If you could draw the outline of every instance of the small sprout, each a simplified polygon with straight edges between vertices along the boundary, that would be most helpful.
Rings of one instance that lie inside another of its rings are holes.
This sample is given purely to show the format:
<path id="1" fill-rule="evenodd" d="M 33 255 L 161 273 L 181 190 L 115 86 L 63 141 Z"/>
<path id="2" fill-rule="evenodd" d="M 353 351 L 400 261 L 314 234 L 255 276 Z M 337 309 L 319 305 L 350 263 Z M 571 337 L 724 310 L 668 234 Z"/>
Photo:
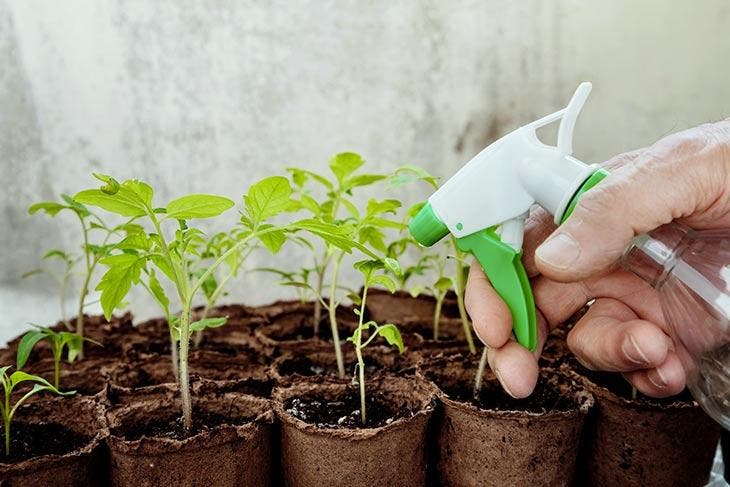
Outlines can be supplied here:
<path id="1" fill-rule="evenodd" d="M 389 345 L 397 347 L 401 354 L 404 350 L 404 345 L 399 329 L 393 324 L 378 325 L 375 321 L 364 322 L 365 307 L 369 287 L 378 284 L 384 286 L 391 292 L 395 292 L 396 284 L 384 271 L 389 270 L 397 275 L 401 272 L 397 262 L 391 259 L 368 260 L 355 263 L 353 267 L 363 275 L 364 280 L 360 308 L 355 313 L 359 319 L 358 327 L 354 330 L 353 335 L 347 340 L 353 343 L 357 359 L 356 371 L 360 394 L 360 410 L 362 423 L 366 425 L 366 403 L 365 366 L 362 352 L 377 336 L 383 337 Z M 369 337 L 363 342 L 363 332 L 370 332 Z"/>
<path id="2" fill-rule="evenodd" d="M 16 360 L 16 367 L 19 371 L 25 366 L 35 345 L 41 341 L 45 340 L 51 349 L 54 363 L 54 380 L 53 384 L 55 388 L 59 389 L 60 364 L 63 356 L 64 348 L 67 352 L 67 361 L 70 363 L 74 362 L 81 352 L 83 348 L 83 342 L 87 341 L 95 344 L 101 346 L 99 343 L 75 333 L 65 331 L 57 332 L 49 328 L 33 325 L 38 329 L 27 332 L 21 339 L 18 345 Z"/>
<path id="3" fill-rule="evenodd" d="M 5 451 L 5 456 L 10 457 L 11 423 L 18 409 L 27 399 L 36 394 L 43 391 L 49 391 L 61 395 L 70 395 L 75 393 L 75 391 L 62 392 L 60 391 L 43 378 L 18 370 L 9 375 L 8 372 L 11 366 L 0 367 L 0 381 L 2 384 L 4 395 L 4 400 L 0 405 L 0 413 L 2 413 L 4 423 Z M 34 383 L 32 389 L 26 393 L 12 405 L 11 401 L 13 392 L 16 386 L 27 381 Z"/>

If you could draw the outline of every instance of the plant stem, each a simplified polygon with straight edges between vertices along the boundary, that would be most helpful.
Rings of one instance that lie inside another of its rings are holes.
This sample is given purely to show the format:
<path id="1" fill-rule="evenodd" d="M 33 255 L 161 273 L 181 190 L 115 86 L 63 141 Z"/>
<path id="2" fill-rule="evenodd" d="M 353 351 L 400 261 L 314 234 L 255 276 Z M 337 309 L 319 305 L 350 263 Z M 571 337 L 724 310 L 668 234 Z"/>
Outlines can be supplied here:
<path id="1" fill-rule="evenodd" d="M 313 325 L 315 337 L 319 336 L 319 330 L 321 318 L 322 305 L 321 301 L 322 291 L 324 284 L 324 277 L 327 266 L 327 253 L 325 250 L 325 254 L 321 268 L 318 268 L 317 277 L 317 284 L 316 291 L 317 295 L 314 304 L 314 321 Z"/>
<path id="2" fill-rule="evenodd" d="M 367 297 L 367 279 L 363 290 L 359 318 L 358 328 L 359 332 L 355 334 L 355 341 L 354 343 L 356 355 L 358 363 L 358 381 L 360 394 L 361 412 L 361 418 L 363 426 L 366 424 L 366 395 L 364 370 L 365 366 L 362 354 L 362 331 L 363 319 L 365 308 L 365 304 Z"/>
<path id="3" fill-rule="evenodd" d="M 456 292 L 458 309 L 469 350 L 471 354 L 476 354 L 476 348 L 473 339 L 470 325 L 464 302 L 465 279 L 464 278 L 464 267 L 462 261 L 462 254 L 458 247 L 456 240 L 452 238 L 456 256 Z"/>
<path id="4" fill-rule="evenodd" d="M 59 389 L 60 367 L 60 358 L 56 358 L 55 360 L 54 358 L 54 385 L 56 389 Z"/>
<path id="5" fill-rule="evenodd" d="M 178 343 L 171 334 L 170 338 L 171 342 L 171 357 L 173 373 L 176 381 L 179 384 L 180 379 L 179 374 L 179 356 Z"/>
<path id="6" fill-rule="evenodd" d="M 10 397 L 12 393 L 12 389 L 8 388 L 11 387 L 6 382 L 7 376 L 3 375 L 2 378 L 2 382 L 4 390 L 5 399 L 4 400 L 4 408 L 2 408 L 2 411 L 4 419 L 5 452 L 6 458 L 10 453 L 10 425 L 12 417 L 12 413 L 10 407 Z"/>
<path id="7" fill-rule="evenodd" d="M 328 310 L 331 329 L 334 345 L 339 378 L 344 379 L 345 375 L 344 362 L 340 342 L 336 316 L 337 303 L 336 299 L 337 281 L 341 262 L 345 252 L 339 251 L 335 258 L 330 287 L 329 303 Z"/>
<path id="8" fill-rule="evenodd" d="M 434 314 L 433 319 L 433 340 L 438 342 L 439 336 L 439 328 L 441 316 L 442 305 L 446 294 L 442 292 L 436 296 L 436 302 Z"/>
<path id="9" fill-rule="evenodd" d="M 10 419 L 8 415 L 6 415 L 4 419 L 4 425 L 5 447 L 5 456 L 8 457 L 10 453 Z"/>
<path id="10" fill-rule="evenodd" d="M 478 398 L 481 391 L 483 379 L 484 374 L 487 362 L 488 348 L 485 346 L 482 353 L 478 366 L 474 386 L 473 395 L 475 399 Z"/>
<path id="11" fill-rule="evenodd" d="M 183 424 L 185 429 L 188 430 L 192 427 L 192 412 L 191 399 L 189 385 L 189 379 L 188 360 L 189 352 L 190 332 L 189 328 L 190 322 L 190 308 L 187 302 L 184 306 L 183 311 L 180 317 L 180 343 L 179 366 L 179 380 L 181 395 L 183 414 Z"/>

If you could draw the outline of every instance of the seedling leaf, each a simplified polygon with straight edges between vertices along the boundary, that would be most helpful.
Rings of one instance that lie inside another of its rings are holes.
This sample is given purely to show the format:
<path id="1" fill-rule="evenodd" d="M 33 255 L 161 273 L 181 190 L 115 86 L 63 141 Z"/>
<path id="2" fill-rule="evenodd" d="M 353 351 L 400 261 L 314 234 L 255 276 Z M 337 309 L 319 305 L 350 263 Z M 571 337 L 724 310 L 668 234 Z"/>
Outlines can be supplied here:
<path id="1" fill-rule="evenodd" d="M 404 349 L 404 346 L 401 334 L 397 327 L 393 324 L 387 324 L 377 328 L 377 333 L 381 335 L 391 345 L 397 347 L 400 353 L 403 353 Z"/>
<path id="2" fill-rule="evenodd" d="M 18 345 L 16 357 L 16 368 L 21 369 L 24 367 L 32 351 L 36 344 L 45 338 L 46 334 L 41 331 L 33 330 L 26 333 L 21 339 Z"/>
<path id="3" fill-rule="evenodd" d="M 346 178 L 364 164 L 364 160 L 358 154 L 350 152 L 345 152 L 336 155 L 332 158 L 330 160 L 329 164 L 330 168 L 335 175 L 338 181 L 342 184 Z"/>
<path id="4" fill-rule="evenodd" d="M 225 325 L 227 321 L 227 317 L 216 317 L 212 318 L 207 318 L 194 322 L 190 324 L 190 332 L 197 332 L 202 331 L 209 328 L 217 328 Z"/>
<path id="5" fill-rule="evenodd" d="M 265 220 L 287 210 L 290 204 L 292 191 L 289 181 L 285 177 L 279 176 L 273 176 L 264 179 L 252 185 L 247 193 L 244 197 L 244 204 L 252 225 L 256 227 Z"/>
<path id="6" fill-rule="evenodd" d="M 206 194 L 191 194 L 174 200 L 168 203 L 166 210 L 168 218 L 180 219 L 185 220 L 199 218 L 209 218 L 217 216 L 234 206 L 234 202 L 226 197 Z"/>

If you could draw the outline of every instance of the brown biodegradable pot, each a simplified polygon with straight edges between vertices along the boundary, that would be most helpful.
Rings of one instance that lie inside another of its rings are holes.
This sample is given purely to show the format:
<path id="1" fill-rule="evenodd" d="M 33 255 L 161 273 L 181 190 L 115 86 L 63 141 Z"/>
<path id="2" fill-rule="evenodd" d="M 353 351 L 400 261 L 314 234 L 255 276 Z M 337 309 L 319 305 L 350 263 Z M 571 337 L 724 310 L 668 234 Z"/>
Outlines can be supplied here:
<path id="1" fill-rule="evenodd" d="M 416 334 L 422 337 L 423 341 L 419 348 L 425 356 L 441 353 L 450 354 L 468 352 L 468 344 L 465 337 L 463 324 L 459 318 L 446 318 L 442 317 L 439 326 L 439 339 L 434 341 L 433 334 L 433 325 L 432 321 L 423 321 L 412 319 L 407 319 L 397 324 L 401 332 L 404 336 Z"/>
<path id="2" fill-rule="evenodd" d="M 59 379 L 59 388 L 65 391 L 72 390 L 76 391 L 77 395 L 92 396 L 99 394 L 105 387 L 108 374 L 120 366 L 124 361 L 118 357 L 103 357 L 92 356 L 82 359 L 77 359 L 71 363 L 62 360 L 60 364 Z M 29 373 L 40 376 L 52 383 L 54 382 L 54 363 L 52 359 L 45 358 L 28 365 L 23 369 Z M 33 396 L 30 400 L 38 399 L 42 396 Z"/>
<path id="3" fill-rule="evenodd" d="M 232 304 L 230 305 L 224 305 L 213 308 L 208 311 L 207 317 L 227 317 L 227 322 L 223 327 L 208 329 L 203 332 L 202 339 L 200 346 L 205 348 L 207 343 L 218 343 L 222 342 L 234 345 L 256 346 L 257 342 L 254 336 L 254 332 L 257 327 L 266 323 L 267 319 L 263 316 L 254 308 L 238 304 Z M 193 310 L 193 319 L 196 320 L 202 318 L 202 308 L 198 307 Z"/>
<path id="4" fill-rule="evenodd" d="M 438 386 L 442 407 L 437 415 L 435 431 L 437 447 L 434 456 L 437 467 L 439 485 L 451 486 L 518 485 L 570 485 L 573 479 L 584 420 L 593 404 L 591 395 L 566 376 L 551 370 L 543 370 L 534 394 L 525 400 L 515 400 L 505 393 L 492 373 L 487 370 L 478 401 L 473 398 L 473 387 L 477 365 L 475 359 L 458 355 L 421 362 L 418 372 Z"/>
<path id="5" fill-rule="evenodd" d="M 121 316 L 114 316 L 108 323 L 103 315 L 84 315 L 84 336 L 94 342 L 85 341 L 84 348 L 85 357 L 101 357 L 120 356 L 122 352 L 121 343 L 126 336 L 134 332 L 131 313 L 127 313 Z M 42 359 L 52 357 L 51 349 L 46 341 L 41 341 L 34 348 L 29 356 L 28 363 L 32 363 Z M 0 355 L 4 362 L 10 363 L 14 362 L 19 342 L 27 331 L 9 341 L 6 349 Z M 76 319 L 74 318 L 68 321 L 72 329 L 69 330 L 63 322 L 59 322 L 49 328 L 55 331 L 74 331 Z"/>
<path id="6" fill-rule="evenodd" d="M 598 373 L 583 371 L 586 375 L 577 376 L 596 397 L 596 414 L 589 424 L 590 445 L 587 454 L 584 484 L 589 485 L 614 486 L 701 486 L 707 484 L 721 428 L 705 414 L 686 392 L 678 397 L 663 399 L 652 399 L 640 394 L 633 401 L 630 385 L 618 374 Z"/>
<path id="7" fill-rule="evenodd" d="M 0 486 L 97 486 L 106 485 L 107 467 L 101 444 L 107 433 L 100 406 L 87 398 L 77 397 L 58 397 L 24 405 L 19 409 L 11 426 L 11 452 L 24 451 L 25 454 L 10 460 L 0 459 Z"/>
<path id="8" fill-rule="evenodd" d="M 207 382 L 193 384 L 194 431 L 189 437 L 184 434 L 179 423 L 180 401 L 178 389 L 173 385 L 165 385 L 132 394 L 110 389 L 109 404 L 106 414 L 110 430 L 108 441 L 111 461 L 111 484 L 123 486 L 179 486 L 188 485 L 265 486 L 271 483 L 273 414 L 267 400 L 220 388 L 218 384 Z"/>
<path id="9" fill-rule="evenodd" d="M 332 351 L 326 352 L 314 352 L 307 355 L 283 355 L 274 360 L 270 370 L 272 378 L 279 384 L 289 384 L 306 377 L 325 377 L 329 380 L 337 380 L 338 371 L 335 357 Z M 378 350 L 365 349 L 364 354 L 366 377 L 371 377 L 375 374 L 382 373 L 388 373 L 394 375 L 406 375 L 415 373 L 415 367 L 421 356 L 415 352 L 393 353 L 382 353 Z M 355 355 L 352 351 L 344 357 L 346 374 L 344 380 L 350 383 L 356 363 Z"/>
<path id="10" fill-rule="evenodd" d="M 300 300 L 278 300 L 278 301 L 253 308 L 257 314 L 269 320 L 273 319 L 282 314 L 294 312 L 298 311 L 303 312 L 310 312 L 313 310 L 314 306 L 313 302 L 303 302 Z M 321 314 L 326 315 L 327 311 L 323 309 Z"/>
<path id="11" fill-rule="evenodd" d="M 255 335 L 258 341 L 264 348 L 268 352 L 276 355 L 287 352 L 293 354 L 309 353 L 329 350 L 333 350 L 333 344 L 330 324 L 325 313 L 320 325 L 319 336 L 315 337 L 313 332 L 311 311 L 295 311 L 281 314 L 272 319 L 271 323 L 258 327 L 255 331 Z M 339 336 L 343 352 L 353 349 L 346 340 L 351 334 L 357 324 L 354 320 L 355 315 L 350 307 L 339 306 L 337 312 Z"/>
<path id="12" fill-rule="evenodd" d="M 269 398 L 275 381 L 269 375 L 269 367 L 265 361 L 265 357 L 254 350 L 247 348 L 242 348 L 237 354 L 231 355 L 209 350 L 193 350 L 189 356 L 189 369 L 191 375 L 210 380 L 228 380 L 243 381 L 249 385 L 248 393 Z M 109 372 L 109 381 L 117 387 L 134 389 L 176 382 L 170 355 L 148 355 Z"/>
<path id="13" fill-rule="evenodd" d="M 406 320 L 413 320 L 431 322 L 435 312 L 436 302 L 433 296 L 423 294 L 413 297 L 408 292 L 400 290 L 392 293 L 384 289 L 373 288 L 368 290 L 368 296 L 366 307 L 369 318 L 380 323 L 400 323 Z M 442 304 L 441 313 L 443 317 L 454 318 L 459 317 L 455 294 L 450 293 Z"/>
<path id="14" fill-rule="evenodd" d="M 380 414 L 385 424 L 373 427 L 359 428 L 337 426 L 337 419 L 333 417 L 326 420 L 335 422 L 335 426 L 320 426 L 316 415 L 309 421 L 300 420 L 301 408 L 292 406 L 293 402 L 302 401 L 323 404 L 329 415 L 335 414 L 328 407 L 343 400 L 351 407 L 357 408 L 359 397 L 351 385 L 311 379 L 274 391 L 274 407 L 280 422 L 283 479 L 285 485 L 303 487 L 328 485 L 367 486 L 379 485 L 406 486 L 424 486 L 426 481 L 426 438 L 428 422 L 434 408 L 434 389 L 421 380 L 389 376 L 381 376 L 367 381 L 369 398 L 377 398 L 381 406 L 370 408 L 371 417 Z M 354 409 L 350 416 L 358 417 L 359 413 Z M 391 419 L 383 419 L 383 414 Z"/>

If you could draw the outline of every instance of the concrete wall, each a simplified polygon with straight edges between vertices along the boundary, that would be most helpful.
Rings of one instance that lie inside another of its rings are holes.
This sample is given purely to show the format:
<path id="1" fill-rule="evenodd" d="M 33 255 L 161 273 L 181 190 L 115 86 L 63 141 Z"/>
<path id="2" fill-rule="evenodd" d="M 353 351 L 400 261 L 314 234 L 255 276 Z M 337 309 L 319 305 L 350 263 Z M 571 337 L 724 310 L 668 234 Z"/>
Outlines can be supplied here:
<path id="1" fill-rule="evenodd" d="M 405 162 L 423 165 L 436 174 L 448 175 L 488 142 L 525 122 L 563 106 L 580 80 L 593 80 L 595 89 L 576 130 L 576 156 L 592 162 L 652 141 L 671 131 L 730 115 L 730 4 L 724 0 L 682 1 L 479 0 L 447 1 L 262 1 L 0 0 L 0 148 L 3 185 L 0 242 L 0 297 L 5 319 L 0 324 L 0 340 L 28 321 L 49 322 L 58 314 L 47 285 L 18 279 L 47 248 L 69 246 L 77 239 L 70 220 L 50 221 L 24 213 L 30 202 L 87 187 L 91 170 L 144 179 L 159 189 L 160 202 L 179 193 L 208 190 L 238 198 L 250 182 L 294 164 L 322 170 L 331 154 L 344 150 L 360 151 L 375 169 L 386 170 Z M 250 303 L 273 299 L 281 290 L 258 282 L 260 276 L 246 278 L 237 288 Z M 153 312 L 149 302 L 142 300 L 141 314 Z M 423 197 L 412 189 L 409 198 Z"/>

